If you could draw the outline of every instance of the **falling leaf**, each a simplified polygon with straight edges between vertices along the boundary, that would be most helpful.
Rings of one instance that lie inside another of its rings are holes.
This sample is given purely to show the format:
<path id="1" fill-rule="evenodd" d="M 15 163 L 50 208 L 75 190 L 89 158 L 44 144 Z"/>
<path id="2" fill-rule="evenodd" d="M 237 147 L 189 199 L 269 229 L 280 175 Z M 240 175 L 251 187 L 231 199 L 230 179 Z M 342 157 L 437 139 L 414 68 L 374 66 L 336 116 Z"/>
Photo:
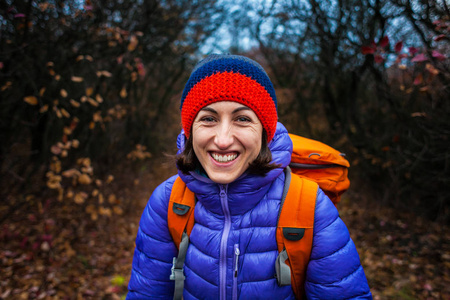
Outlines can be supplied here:
<path id="1" fill-rule="evenodd" d="M 103 101 L 103 97 L 102 99 L 101 95 L 97 94 L 95 97 L 95 98 L 98 103 L 102 103 Z"/>
<path id="2" fill-rule="evenodd" d="M 61 76 L 59 74 L 55 76 L 55 80 L 58 81 L 60 80 Z"/>
<path id="3" fill-rule="evenodd" d="M 422 53 L 417 55 L 410 61 L 415 62 L 421 62 L 426 61 L 429 59 Z"/>
<path id="4" fill-rule="evenodd" d="M 76 194 L 74 198 L 75 203 L 79 204 L 83 204 L 87 198 L 89 196 L 84 192 L 80 192 Z"/>
<path id="5" fill-rule="evenodd" d="M 403 46 L 403 43 L 404 42 L 400 41 L 396 43 L 394 48 L 396 53 L 398 53 L 402 50 Z"/>
<path id="6" fill-rule="evenodd" d="M 82 96 L 80 99 L 81 102 L 83 103 L 87 101 L 88 97 L 86 96 Z"/>
<path id="7" fill-rule="evenodd" d="M 58 108 L 54 107 L 54 109 L 58 118 L 62 118 L 62 114 L 60 110 Z"/>
<path id="8" fill-rule="evenodd" d="M 80 105 L 81 104 L 73 99 L 70 99 L 70 102 L 73 107 L 79 107 Z"/>
<path id="9" fill-rule="evenodd" d="M 423 81 L 423 76 L 421 72 L 420 74 L 418 74 L 414 80 L 413 84 L 416 85 L 420 85 Z"/>
<path id="10" fill-rule="evenodd" d="M 409 47 L 408 49 L 411 54 L 412 55 L 416 54 L 418 51 L 418 49 L 414 47 Z"/>
<path id="11" fill-rule="evenodd" d="M 389 45 L 389 40 L 388 36 L 385 36 L 380 40 L 379 45 L 380 47 L 384 48 Z"/>
<path id="12" fill-rule="evenodd" d="M 73 82 L 82 82 L 84 79 L 81 77 L 76 76 L 72 76 L 71 79 Z"/>
<path id="13" fill-rule="evenodd" d="M 91 121 L 89 125 L 89 129 L 93 130 L 95 127 L 95 122 Z"/>
<path id="14" fill-rule="evenodd" d="M 113 175 L 109 175 L 106 180 L 106 183 L 110 183 L 114 180 L 114 176 Z"/>
<path id="15" fill-rule="evenodd" d="M 125 86 L 121 89 L 120 94 L 121 98 L 123 98 L 123 99 L 127 97 L 127 91 L 125 87 Z"/>
<path id="16" fill-rule="evenodd" d="M 374 61 L 377 63 L 381 63 L 385 60 L 384 59 L 381 55 L 375 55 L 374 57 Z"/>
<path id="17" fill-rule="evenodd" d="M 375 53 L 375 48 L 368 46 L 362 46 L 361 49 L 362 54 L 367 55 L 367 54 L 371 54 Z"/>
<path id="18" fill-rule="evenodd" d="M 108 202 L 111 204 L 117 204 L 117 199 L 115 195 L 114 194 L 110 194 L 108 197 Z"/>
<path id="19" fill-rule="evenodd" d="M 69 118 L 70 116 L 70 114 L 63 108 L 61 108 L 61 112 L 64 117 Z"/>
<path id="20" fill-rule="evenodd" d="M 444 34 L 441 34 L 439 35 L 435 37 L 434 36 L 434 41 L 440 41 L 447 38 L 448 37 Z"/>
<path id="21" fill-rule="evenodd" d="M 60 95 L 64 98 L 66 98 L 68 95 L 67 91 L 65 89 L 61 89 L 60 91 Z"/>
<path id="22" fill-rule="evenodd" d="M 78 55 L 80 56 L 77 56 L 76 60 L 77 62 L 84 59 L 84 56 L 82 55 Z M 72 79 L 72 81 L 74 81 L 76 80 L 73 80 L 73 76 Z"/>
<path id="23" fill-rule="evenodd" d="M 79 146 L 79 141 L 75 139 L 73 140 L 72 141 L 72 147 L 74 148 L 78 148 Z"/>
<path id="24" fill-rule="evenodd" d="M 35 105 L 39 104 L 38 103 L 38 99 L 34 96 L 26 96 L 25 98 L 24 96 L 24 101 L 29 104 L 34 106 Z"/>
<path id="25" fill-rule="evenodd" d="M 81 174 L 78 178 L 78 182 L 81 184 L 86 185 L 90 184 L 92 181 L 90 177 L 88 176 L 90 175 L 85 174 Z"/>
<path id="26" fill-rule="evenodd" d="M 94 90 L 93 87 L 89 87 L 87 88 L 86 89 L 86 96 L 91 96 L 92 95 Z"/>
<path id="27" fill-rule="evenodd" d="M 127 50 L 131 52 L 135 50 L 138 44 L 138 40 L 136 36 L 134 35 L 132 35 L 130 39 L 130 41 L 127 48 L 129 49 Z"/>
<path id="28" fill-rule="evenodd" d="M 421 87 L 419 90 L 420 92 L 424 92 L 428 91 L 428 86 L 424 86 L 425 87 Z"/>
<path id="29" fill-rule="evenodd" d="M 6 84 L 2 86 L 1 91 L 4 91 L 12 86 L 12 82 L 10 81 L 9 81 L 5 83 Z"/>
<path id="30" fill-rule="evenodd" d="M 50 149 L 53 154 L 58 155 L 61 153 L 62 149 L 56 145 L 52 145 Z"/>
<path id="31" fill-rule="evenodd" d="M 48 106 L 49 108 L 48 104 L 46 104 L 40 108 L 39 112 L 42 113 L 49 111 L 48 110 Z"/>
<path id="32" fill-rule="evenodd" d="M 439 52 L 435 50 L 433 50 L 432 53 L 432 57 L 436 58 L 438 60 L 442 61 L 447 59 L 447 57 Z"/>
<path id="33" fill-rule="evenodd" d="M 424 112 L 414 112 L 416 113 L 412 113 L 411 116 L 414 117 L 426 117 L 426 113 Z"/>
<path id="34" fill-rule="evenodd" d="M 428 63 L 427 62 L 425 69 L 426 67 L 426 70 L 432 74 L 433 76 L 434 74 L 434 76 L 439 74 L 439 70 L 438 70 L 432 65 Z"/>
<path id="35" fill-rule="evenodd" d="M 98 102 L 97 102 L 92 98 L 88 97 L 87 99 L 90 104 L 95 107 L 98 107 L 99 106 Z"/>
<path id="36" fill-rule="evenodd" d="M 44 87 L 42 87 L 39 92 L 39 96 L 42 97 L 44 94 L 46 90 L 46 88 Z"/>
<path id="37" fill-rule="evenodd" d="M 69 178 L 70 178 L 81 175 L 81 173 L 76 169 L 72 168 L 72 169 L 67 170 L 63 172 L 62 171 L 62 176 Z"/>
<path id="38" fill-rule="evenodd" d="M 85 59 L 91 62 L 93 61 L 93 57 L 89 55 L 87 55 L 86 54 Z"/>

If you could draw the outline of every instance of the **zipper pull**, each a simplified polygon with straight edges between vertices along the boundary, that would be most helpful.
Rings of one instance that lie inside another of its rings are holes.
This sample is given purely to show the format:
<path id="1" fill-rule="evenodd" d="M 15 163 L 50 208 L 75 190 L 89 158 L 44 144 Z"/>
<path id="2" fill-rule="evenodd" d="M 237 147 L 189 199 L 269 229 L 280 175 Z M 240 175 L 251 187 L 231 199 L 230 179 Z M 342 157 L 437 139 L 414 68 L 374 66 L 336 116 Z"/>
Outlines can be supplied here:
<path id="1" fill-rule="evenodd" d="M 239 246 L 240 245 L 236 244 L 234 246 L 235 262 L 235 268 L 234 277 L 237 277 L 238 271 L 238 261 L 240 253 Z"/>

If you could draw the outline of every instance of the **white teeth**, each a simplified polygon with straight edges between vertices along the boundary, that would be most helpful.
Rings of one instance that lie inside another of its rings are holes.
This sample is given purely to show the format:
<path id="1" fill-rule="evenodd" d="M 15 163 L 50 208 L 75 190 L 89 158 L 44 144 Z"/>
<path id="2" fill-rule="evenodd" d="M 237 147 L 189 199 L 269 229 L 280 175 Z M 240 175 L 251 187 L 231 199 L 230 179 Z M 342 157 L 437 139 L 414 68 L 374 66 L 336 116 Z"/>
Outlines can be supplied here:
<path id="1" fill-rule="evenodd" d="M 224 155 L 224 156 L 213 153 L 212 156 L 214 159 L 215 160 L 219 162 L 228 162 L 233 160 L 236 159 L 237 155 L 237 154 Z"/>

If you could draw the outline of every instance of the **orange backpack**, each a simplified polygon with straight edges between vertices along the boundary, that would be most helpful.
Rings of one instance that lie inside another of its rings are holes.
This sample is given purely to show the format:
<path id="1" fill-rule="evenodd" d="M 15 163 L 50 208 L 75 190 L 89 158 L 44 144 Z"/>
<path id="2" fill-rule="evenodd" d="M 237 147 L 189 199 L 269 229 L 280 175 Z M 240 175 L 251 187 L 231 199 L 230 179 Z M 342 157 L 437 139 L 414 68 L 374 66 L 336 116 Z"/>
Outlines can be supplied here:
<path id="1" fill-rule="evenodd" d="M 286 179 L 277 224 L 276 235 L 277 245 L 279 253 L 275 265 L 277 281 L 280 286 L 291 285 L 297 298 L 302 299 L 304 292 L 304 283 L 312 246 L 315 205 L 318 186 L 328 195 L 335 205 L 340 201 L 340 196 L 348 188 L 350 183 L 347 176 L 348 161 L 336 150 L 320 142 L 290 134 L 294 146 L 290 166 L 285 169 Z M 177 177 L 173 185 L 168 207 L 168 227 L 173 240 L 179 251 L 178 257 L 174 257 L 170 279 L 175 281 L 174 299 L 182 299 L 184 284 L 184 278 L 183 268 L 189 241 L 189 236 L 194 225 L 194 211 L 196 199 L 194 193 L 190 191 L 180 177 Z"/>

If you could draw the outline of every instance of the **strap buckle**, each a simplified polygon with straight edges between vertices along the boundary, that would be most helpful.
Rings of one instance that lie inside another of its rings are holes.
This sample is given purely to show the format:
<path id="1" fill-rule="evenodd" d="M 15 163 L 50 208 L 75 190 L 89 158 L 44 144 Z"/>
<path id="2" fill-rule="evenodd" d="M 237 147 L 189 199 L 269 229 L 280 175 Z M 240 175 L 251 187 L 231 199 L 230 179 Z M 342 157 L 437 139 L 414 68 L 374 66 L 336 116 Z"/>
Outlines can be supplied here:
<path id="1" fill-rule="evenodd" d="M 173 264 L 171 270 L 170 280 L 174 280 L 175 281 L 180 280 L 184 280 L 185 278 L 183 268 L 184 267 L 180 268 L 176 268 L 177 257 L 173 257 Z"/>

